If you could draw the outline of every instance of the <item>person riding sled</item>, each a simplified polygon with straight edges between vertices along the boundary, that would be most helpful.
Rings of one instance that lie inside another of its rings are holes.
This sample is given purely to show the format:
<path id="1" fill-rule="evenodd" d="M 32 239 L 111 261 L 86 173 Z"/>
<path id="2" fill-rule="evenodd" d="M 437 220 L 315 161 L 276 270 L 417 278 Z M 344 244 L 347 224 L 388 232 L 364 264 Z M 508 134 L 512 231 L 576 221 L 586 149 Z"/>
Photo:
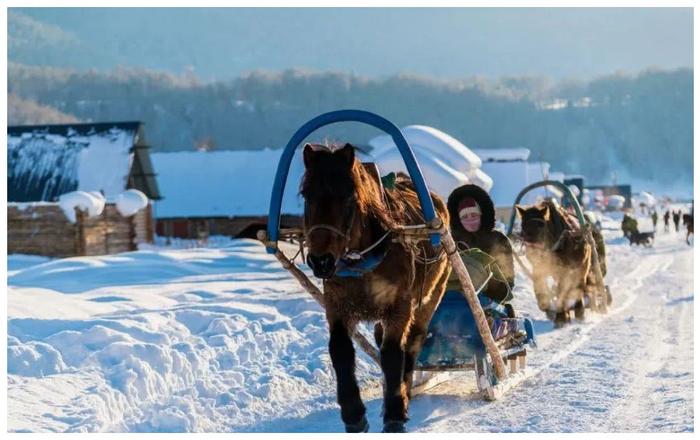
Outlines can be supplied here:
<path id="1" fill-rule="evenodd" d="M 480 299 L 482 303 L 486 303 L 487 310 L 489 305 L 505 304 L 512 299 L 512 291 L 515 275 L 514 268 L 513 251 L 509 241 L 506 236 L 495 228 L 495 211 L 493 202 L 487 192 L 476 185 L 468 184 L 455 189 L 448 198 L 448 210 L 450 214 L 451 232 L 462 253 L 463 259 L 467 258 L 476 259 L 487 267 L 493 274 L 481 292 Z M 461 289 L 456 273 L 452 273 L 447 287 L 448 291 Z"/>
<path id="2" fill-rule="evenodd" d="M 495 340 L 509 338 L 509 344 L 524 340 L 528 335 L 524 320 L 516 317 L 510 302 L 513 298 L 512 291 L 515 279 L 513 250 L 506 236 L 495 229 L 495 211 L 493 203 L 486 191 L 476 185 L 468 184 L 455 189 L 448 198 L 448 211 L 450 215 L 450 229 L 461 257 L 468 271 L 478 298 L 483 309 Z M 485 356 L 484 348 L 468 304 L 463 294 L 462 287 L 456 272 L 451 271 L 445 293 L 429 324 L 428 336 L 418 363 L 456 365 L 473 355 Z"/>

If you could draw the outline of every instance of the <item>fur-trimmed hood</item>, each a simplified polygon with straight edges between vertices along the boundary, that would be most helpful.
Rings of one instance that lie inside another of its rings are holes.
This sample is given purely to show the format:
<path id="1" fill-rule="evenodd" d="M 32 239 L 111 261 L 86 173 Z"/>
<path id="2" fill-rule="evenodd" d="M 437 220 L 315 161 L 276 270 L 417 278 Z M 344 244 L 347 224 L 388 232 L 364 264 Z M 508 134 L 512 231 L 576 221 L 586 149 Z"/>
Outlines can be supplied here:
<path id="1" fill-rule="evenodd" d="M 494 229 L 495 225 L 495 210 L 493 202 L 487 192 L 477 185 L 467 184 L 455 189 L 449 196 L 447 205 L 450 216 L 451 229 L 464 232 L 468 232 L 463 227 L 459 218 L 458 207 L 461 200 L 466 197 L 471 197 L 476 201 L 482 211 L 481 224 L 479 231 L 490 231 Z"/>

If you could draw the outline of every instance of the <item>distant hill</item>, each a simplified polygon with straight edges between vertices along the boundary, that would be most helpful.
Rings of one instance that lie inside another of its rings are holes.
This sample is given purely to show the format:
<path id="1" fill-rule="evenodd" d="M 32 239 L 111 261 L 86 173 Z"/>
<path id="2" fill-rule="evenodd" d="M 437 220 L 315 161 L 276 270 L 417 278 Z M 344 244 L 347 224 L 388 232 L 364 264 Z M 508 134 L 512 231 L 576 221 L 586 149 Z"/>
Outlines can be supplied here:
<path id="1" fill-rule="evenodd" d="M 586 79 L 616 71 L 636 72 L 651 66 L 668 69 L 693 66 L 692 38 L 692 8 L 455 8 L 233 8 L 12 8 L 9 12 L 8 54 L 11 61 L 25 64 L 108 71 L 118 66 L 163 70 L 172 73 L 182 73 L 192 69 L 203 79 L 231 79 L 256 69 L 278 71 L 290 68 L 303 68 L 324 71 L 340 71 L 375 77 L 407 72 L 438 78 L 462 78 L 478 75 L 492 77 L 528 75 Z"/>
<path id="2" fill-rule="evenodd" d="M 23 99 L 13 94 L 8 96 L 8 101 L 7 105 L 10 110 L 8 121 L 8 125 L 25 125 L 48 124 L 54 124 L 75 123 L 80 121 L 76 117 L 59 111 L 49 106 L 39 104 L 31 100 Z"/>
<path id="3" fill-rule="evenodd" d="M 536 77 L 440 81 L 411 75 L 371 78 L 341 73 L 289 70 L 277 73 L 256 72 L 228 81 L 204 82 L 192 74 L 174 75 L 142 69 L 118 69 L 102 72 L 27 66 L 13 63 L 8 70 L 9 93 L 86 121 L 144 120 L 149 143 L 158 151 L 189 150 L 204 144 L 219 149 L 280 148 L 303 122 L 322 112 L 342 108 L 361 108 L 380 113 L 401 126 L 412 124 L 431 125 L 452 135 L 473 148 L 501 148 L 521 146 L 532 149 L 532 158 L 550 162 L 554 169 L 569 173 L 583 173 L 593 180 L 608 182 L 613 171 L 618 175 L 664 182 L 692 184 L 693 168 L 693 71 L 687 68 L 670 71 L 650 70 L 634 75 L 610 75 L 583 82 L 556 82 Z M 377 132 L 354 124 L 340 124 L 319 135 L 361 144 Z M 19 108 L 11 102 L 9 106 L 10 119 L 15 118 Z"/>

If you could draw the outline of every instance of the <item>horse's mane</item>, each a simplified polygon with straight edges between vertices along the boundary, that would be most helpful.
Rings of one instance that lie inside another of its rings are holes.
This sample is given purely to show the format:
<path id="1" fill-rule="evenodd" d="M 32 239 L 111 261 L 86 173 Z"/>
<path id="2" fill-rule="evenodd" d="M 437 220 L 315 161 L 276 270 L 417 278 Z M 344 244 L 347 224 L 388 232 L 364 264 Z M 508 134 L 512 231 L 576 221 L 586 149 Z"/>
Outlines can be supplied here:
<path id="1" fill-rule="evenodd" d="M 576 230 L 580 228 L 577 219 L 563 208 L 550 200 L 540 202 L 539 206 L 546 206 L 549 208 L 550 220 L 548 226 L 553 237 L 558 237 L 564 230 Z"/>
<path id="2" fill-rule="evenodd" d="M 383 190 L 376 177 L 355 157 L 347 175 L 344 170 L 334 167 L 324 167 L 320 166 L 307 169 L 302 180 L 300 191 L 303 196 L 350 197 L 354 193 L 357 203 L 359 213 L 364 217 L 370 217 L 376 219 L 386 228 L 392 228 L 398 225 L 419 223 L 423 220 L 419 200 L 409 177 L 402 173 L 398 174 L 392 190 Z M 340 146 L 328 145 L 315 147 L 331 152 L 336 150 Z"/>
<path id="3" fill-rule="evenodd" d="M 382 190 L 375 177 L 356 159 L 351 171 L 353 180 L 355 184 L 356 193 L 359 210 L 363 215 L 373 217 L 380 221 L 385 228 L 392 228 L 398 225 L 415 223 L 423 220 L 420 208 L 420 203 L 410 178 L 402 173 L 398 174 L 394 185 L 394 189 L 390 191 Z"/>

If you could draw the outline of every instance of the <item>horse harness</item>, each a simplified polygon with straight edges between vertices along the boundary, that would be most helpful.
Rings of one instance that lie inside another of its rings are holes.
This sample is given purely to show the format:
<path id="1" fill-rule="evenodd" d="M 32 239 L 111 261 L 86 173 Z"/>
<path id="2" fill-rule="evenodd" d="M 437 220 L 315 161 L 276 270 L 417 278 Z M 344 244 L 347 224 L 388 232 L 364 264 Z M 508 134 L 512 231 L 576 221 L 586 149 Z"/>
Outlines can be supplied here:
<path id="1" fill-rule="evenodd" d="M 562 248 L 565 239 L 576 237 L 581 235 L 581 231 L 577 224 L 567 221 L 568 214 L 564 213 L 559 213 L 562 218 L 563 228 L 557 239 L 554 240 L 555 235 L 552 233 L 551 229 L 547 227 L 545 220 L 540 218 L 532 218 L 525 221 L 525 223 L 534 222 L 543 223 L 545 228 L 546 233 L 551 242 L 554 241 L 549 250 L 550 251 L 555 252 Z M 546 250 L 544 244 L 539 245 L 539 243 L 523 241 L 525 246 L 535 248 L 542 250 Z"/>
<path id="2" fill-rule="evenodd" d="M 361 277 L 367 273 L 372 272 L 384 259 L 388 251 L 387 237 L 393 233 L 392 229 L 387 228 L 383 234 L 373 243 L 361 250 L 354 249 L 350 249 L 349 245 L 351 237 L 350 233 L 355 222 L 357 209 L 354 198 L 350 198 L 347 203 L 350 211 L 349 216 L 350 219 L 344 232 L 335 226 L 327 224 L 316 224 L 311 227 L 304 233 L 307 238 L 313 232 L 320 229 L 327 230 L 345 239 L 344 251 L 335 261 L 336 269 L 335 276 L 357 278 Z M 385 189 L 376 164 L 372 163 L 364 163 L 362 164 L 378 183 L 385 204 L 387 203 Z"/>

